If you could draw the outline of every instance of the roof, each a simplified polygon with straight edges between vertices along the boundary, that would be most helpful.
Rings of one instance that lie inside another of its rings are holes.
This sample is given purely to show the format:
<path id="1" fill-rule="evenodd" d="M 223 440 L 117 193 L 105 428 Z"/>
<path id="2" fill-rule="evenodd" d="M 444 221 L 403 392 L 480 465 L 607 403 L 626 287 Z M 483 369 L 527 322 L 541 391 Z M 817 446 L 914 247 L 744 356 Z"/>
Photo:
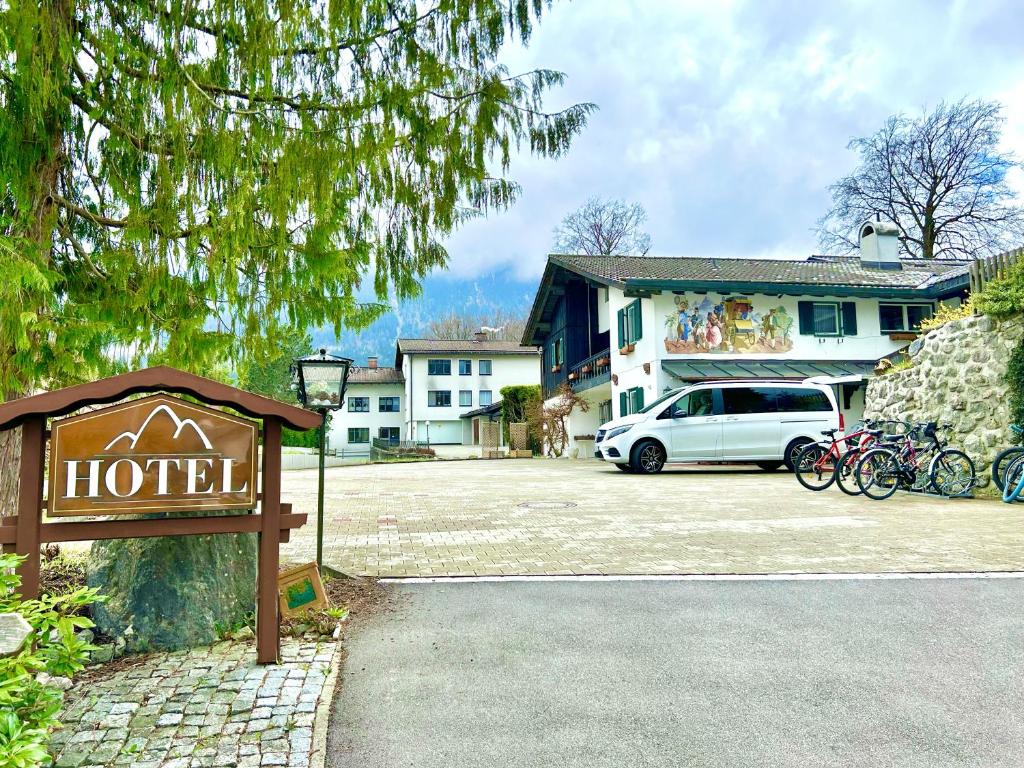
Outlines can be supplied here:
<path id="1" fill-rule="evenodd" d="M 405 378 L 401 370 L 391 367 L 379 367 L 375 368 L 363 367 L 353 367 L 349 373 L 348 384 L 404 384 Z"/>
<path id="2" fill-rule="evenodd" d="M 870 375 L 876 365 L 876 361 L 753 360 L 729 358 L 721 360 L 706 359 L 668 360 L 662 361 L 662 369 L 671 376 L 682 381 L 694 381 L 736 379 L 783 379 L 800 380 L 817 376 Z"/>
<path id="3" fill-rule="evenodd" d="M 569 255 L 551 254 L 527 322 L 524 341 L 535 343 L 537 326 L 552 311 L 557 293 L 551 289 L 575 274 L 593 284 L 612 286 L 636 295 L 667 291 L 716 291 L 724 293 L 759 293 L 820 296 L 868 296 L 895 299 L 938 299 L 960 294 L 968 290 L 970 261 L 900 259 L 901 269 L 886 269 L 867 267 L 861 263 L 859 256 L 840 257 L 817 255 L 802 259 L 760 259 L 738 258 Z"/>
<path id="4" fill-rule="evenodd" d="M 60 417 L 87 405 L 111 403 L 133 394 L 145 392 L 163 392 L 190 395 L 207 404 L 226 406 L 253 418 L 276 418 L 292 429 L 303 431 L 320 426 L 322 418 L 319 413 L 283 403 L 273 399 L 241 390 L 219 382 L 166 366 L 156 366 L 19 399 L 0 404 L 0 429 L 7 429 L 18 425 L 30 418 L 41 416 Z"/>
<path id="5" fill-rule="evenodd" d="M 466 419 L 484 415 L 488 415 L 493 416 L 501 411 L 501 401 L 499 400 L 490 405 L 481 407 L 467 412 L 460 415 L 460 418 Z"/>
<path id="6" fill-rule="evenodd" d="M 970 261 L 903 259 L 901 270 L 864 267 L 858 257 L 813 256 L 801 260 L 682 257 L 583 256 L 551 255 L 549 260 L 579 274 L 589 276 L 600 282 L 624 288 L 635 284 L 658 283 L 669 289 L 680 283 L 747 283 L 795 286 L 880 287 L 920 290 L 941 281 L 960 276 L 967 280 Z"/>
<path id="7" fill-rule="evenodd" d="M 539 355 L 539 348 L 535 346 L 525 346 L 516 341 L 461 339 L 450 340 L 436 339 L 398 339 L 396 351 L 396 368 L 401 368 L 403 356 L 407 354 L 477 354 L 500 355 Z"/>

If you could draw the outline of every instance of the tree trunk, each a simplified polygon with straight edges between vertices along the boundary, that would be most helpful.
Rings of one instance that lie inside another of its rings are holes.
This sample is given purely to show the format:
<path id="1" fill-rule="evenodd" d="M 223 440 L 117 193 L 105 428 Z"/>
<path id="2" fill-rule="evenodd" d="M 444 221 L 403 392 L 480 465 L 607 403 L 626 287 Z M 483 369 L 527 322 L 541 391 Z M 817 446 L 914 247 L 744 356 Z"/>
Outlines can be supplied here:
<path id="1" fill-rule="evenodd" d="M 0 516 L 14 516 L 16 512 L 19 483 L 21 438 L 21 428 L 0 431 Z"/>

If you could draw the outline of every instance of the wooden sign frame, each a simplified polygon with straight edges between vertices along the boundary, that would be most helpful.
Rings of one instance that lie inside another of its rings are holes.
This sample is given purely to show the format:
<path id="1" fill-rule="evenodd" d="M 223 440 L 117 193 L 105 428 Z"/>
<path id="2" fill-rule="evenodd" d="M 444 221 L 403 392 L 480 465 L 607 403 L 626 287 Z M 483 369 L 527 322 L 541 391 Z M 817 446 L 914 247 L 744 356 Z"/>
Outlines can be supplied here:
<path id="1" fill-rule="evenodd" d="M 199 535 L 254 532 L 259 534 L 258 578 L 256 588 L 257 620 L 257 659 L 259 663 L 277 663 L 279 655 L 278 573 L 280 560 L 279 543 L 288 541 L 291 530 L 305 524 L 306 515 L 292 513 L 290 505 L 281 503 L 281 433 L 284 426 L 303 432 L 320 427 L 321 415 L 166 366 L 159 366 L 0 404 L 0 430 L 22 428 L 21 463 L 17 516 L 0 518 L 0 543 L 5 551 L 12 551 L 26 558 L 19 569 L 22 596 L 33 599 L 39 595 L 40 547 L 42 543 L 180 535 Z M 45 461 L 48 438 L 47 420 L 67 415 L 87 406 L 117 402 L 137 393 L 163 393 L 190 395 L 207 406 L 223 406 L 260 421 L 263 447 L 261 486 L 259 490 L 259 513 L 222 516 L 62 522 L 43 522 Z"/>
<path id="2" fill-rule="evenodd" d="M 291 617 L 312 609 L 324 609 L 330 606 L 320 575 L 316 561 L 292 568 L 279 574 L 278 580 L 279 598 L 281 615 L 285 617 Z M 313 592 L 313 599 L 294 608 L 289 606 L 288 593 L 288 587 L 300 582 L 308 582 Z"/>

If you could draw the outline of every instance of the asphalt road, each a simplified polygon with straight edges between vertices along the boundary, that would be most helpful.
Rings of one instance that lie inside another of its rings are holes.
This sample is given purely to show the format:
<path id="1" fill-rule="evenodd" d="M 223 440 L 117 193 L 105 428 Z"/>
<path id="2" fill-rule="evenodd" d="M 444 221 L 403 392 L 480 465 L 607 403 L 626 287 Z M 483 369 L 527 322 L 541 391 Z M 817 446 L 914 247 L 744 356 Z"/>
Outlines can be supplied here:
<path id="1" fill-rule="evenodd" d="M 915 581 L 478 583 L 402 585 L 398 608 L 365 624 L 350 640 L 328 744 L 327 766 L 446 768 L 552 766 L 560 768 L 811 766 L 920 767 L 973 766 L 995 767 L 1024 765 L 1024 580 L 957 580 Z"/>

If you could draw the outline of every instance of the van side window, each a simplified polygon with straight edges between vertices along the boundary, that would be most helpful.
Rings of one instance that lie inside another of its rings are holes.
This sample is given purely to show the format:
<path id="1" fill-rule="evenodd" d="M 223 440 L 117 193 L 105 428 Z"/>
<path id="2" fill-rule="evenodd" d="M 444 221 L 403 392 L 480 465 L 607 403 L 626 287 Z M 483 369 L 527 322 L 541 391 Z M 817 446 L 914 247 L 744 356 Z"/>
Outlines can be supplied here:
<path id="1" fill-rule="evenodd" d="M 724 413 L 728 415 L 745 414 L 770 413 L 776 412 L 776 397 L 774 388 L 762 387 L 742 387 L 738 388 L 723 388 L 722 392 L 724 403 Z"/>
<path id="2" fill-rule="evenodd" d="M 712 390 L 706 389 L 692 392 L 688 395 L 689 399 L 688 415 L 693 416 L 708 416 L 712 415 L 713 409 Z"/>
<path id="3" fill-rule="evenodd" d="M 808 412 L 833 411 L 832 405 L 823 391 L 815 389 L 789 388 L 779 388 L 778 393 L 779 412 Z"/>

